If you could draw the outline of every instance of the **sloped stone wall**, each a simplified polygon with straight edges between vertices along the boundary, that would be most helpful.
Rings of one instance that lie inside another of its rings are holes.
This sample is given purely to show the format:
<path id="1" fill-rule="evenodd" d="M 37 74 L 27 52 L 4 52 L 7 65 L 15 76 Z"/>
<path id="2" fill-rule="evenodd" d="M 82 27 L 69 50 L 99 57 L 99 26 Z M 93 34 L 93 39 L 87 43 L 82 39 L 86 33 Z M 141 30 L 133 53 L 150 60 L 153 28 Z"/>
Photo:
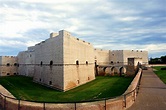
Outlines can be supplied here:
<path id="1" fill-rule="evenodd" d="M 142 71 L 140 68 L 137 74 L 128 88 L 123 95 L 120 96 L 116 98 L 111 99 L 107 99 L 100 101 L 89 102 L 75 103 L 64 103 L 59 104 L 45 103 L 40 103 L 24 101 L 20 100 L 21 101 L 14 99 L 10 99 L 6 97 L 6 98 L 1 94 L 0 97 L 0 105 L 7 110 L 90 110 L 88 109 L 95 110 L 123 110 L 128 108 L 133 104 L 136 99 L 137 94 L 138 90 L 139 89 L 134 89 L 137 88 L 140 81 L 141 76 L 142 72 Z M 6 89 L 1 86 L 0 87 L 1 93 L 2 93 L 5 95 L 12 97 L 13 97 Z"/>

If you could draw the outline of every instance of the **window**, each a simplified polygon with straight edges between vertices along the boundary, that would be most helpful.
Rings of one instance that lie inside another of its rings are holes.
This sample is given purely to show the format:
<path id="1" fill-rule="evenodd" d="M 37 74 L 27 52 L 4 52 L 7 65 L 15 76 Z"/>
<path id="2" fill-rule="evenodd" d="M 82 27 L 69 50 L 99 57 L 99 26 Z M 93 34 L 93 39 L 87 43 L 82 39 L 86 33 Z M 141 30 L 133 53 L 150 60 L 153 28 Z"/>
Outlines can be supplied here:
<path id="1" fill-rule="evenodd" d="M 17 66 L 17 63 L 14 63 L 14 66 Z"/>
<path id="2" fill-rule="evenodd" d="M 40 64 L 42 67 L 43 63 L 42 60 Z"/>
<path id="3" fill-rule="evenodd" d="M 10 66 L 10 63 L 7 63 L 7 66 Z"/>
<path id="4" fill-rule="evenodd" d="M 13 74 L 16 75 L 16 73 Z"/>
<path id="5" fill-rule="evenodd" d="M 111 61 L 111 65 L 113 62 L 114 61 Z"/>
<path id="6" fill-rule="evenodd" d="M 116 62 L 119 63 L 119 61 Z"/>
<path id="7" fill-rule="evenodd" d="M 76 64 L 77 65 L 79 65 L 79 61 L 77 59 Z"/>
<path id="8" fill-rule="evenodd" d="M 97 60 L 95 60 L 95 67 L 97 64 Z"/>
<path id="9" fill-rule="evenodd" d="M 49 81 L 49 85 L 52 85 L 52 81 Z"/>
<path id="10" fill-rule="evenodd" d="M 10 73 L 7 73 L 7 75 L 10 75 Z"/>
<path id="11" fill-rule="evenodd" d="M 78 85 L 80 83 L 79 79 L 78 81 L 77 79 Z"/>
<path id="12" fill-rule="evenodd" d="M 51 59 L 50 64 L 51 67 L 53 65 L 53 61 Z"/>
<path id="13" fill-rule="evenodd" d="M 86 61 L 86 65 L 88 65 L 88 61 Z"/>

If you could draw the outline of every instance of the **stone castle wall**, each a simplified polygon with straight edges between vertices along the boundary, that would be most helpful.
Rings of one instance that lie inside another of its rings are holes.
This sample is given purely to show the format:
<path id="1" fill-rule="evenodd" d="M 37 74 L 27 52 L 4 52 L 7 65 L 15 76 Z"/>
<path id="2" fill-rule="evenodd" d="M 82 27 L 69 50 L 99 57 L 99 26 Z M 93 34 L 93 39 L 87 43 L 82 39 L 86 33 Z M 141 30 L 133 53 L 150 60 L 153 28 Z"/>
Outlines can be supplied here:
<path id="1" fill-rule="evenodd" d="M 78 38 L 73 37 L 69 32 L 65 31 L 59 31 L 59 34 L 55 33 L 51 34 L 49 39 L 45 40 L 31 48 L 28 49 L 28 51 L 22 52 L 19 53 L 18 57 L 20 65 L 19 68 L 19 73 L 22 75 L 29 75 L 26 73 L 30 72 L 35 73 L 30 76 L 33 76 L 35 82 L 36 82 L 55 88 L 59 89 L 64 91 L 78 86 L 95 79 L 94 68 L 94 50 L 93 46 L 89 43 L 78 39 Z M 35 69 L 33 69 L 29 68 L 31 67 Z M 35 58 L 32 57 L 34 56 Z"/>
<path id="2" fill-rule="evenodd" d="M 123 50 L 113 50 L 113 52 L 112 50 L 110 54 L 111 58 L 111 64 L 118 65 L 125 65 L 125 63 L 123 57 Z"/>
<path id="3" fill-rule="evenodd" d="M 94 49 L 94 60 L 95 60 L 97 65 L 106 65 L 110 64 L 110 58 L 111 60 L 110 54 L 110 50 L 96 49 Z"/>
<path id="4" fill-rule="evenodd" d="M 0 76 L 12 75 L 17 74 L 17 58 L 13 56 L 0 56 Z"/>
<path id="5" fill-rule="evenodd" d="M 34 81 L 35 81 L 42 84 L 55 88 L 62 90 L 63 90 L 64 86 L 63 88 L 63 37 L 61 32 L 60 31 L 59 35 L 55 36 L 55 34 L 52 34 L 52 36 L 50 36 L 50 38 L 40 43 L 35 45 L 35 64 L 34 77 Z"/>
<path id="6" fill-rule="evenodd" d="M 63 38 L 64 38 L 63 42 L 63 46 L 64 66 L 64 90 L 67 90 L 78 86 L 93 80 L 95 79 L 94 68 L 94 50 L 93 46 L 89 43 L 74 37 L 68 32 L 64 31 Z"/>
<path id="7" fill-rule="evenodd" d="M 123 50 L 123 56 L 124 62 L 127 62 L 127 59 L 130 58 L 141 58 L 142 60 L 141 59 L 142 64 L 147 65 L 148 65 L 148 52 L 146 51 L 130 50 Z"/>
<path id="8" fill-rule="evenodd" d="M 34 72 L 35 60 L 35 56 L 34 51 L 27 50 L 29 51 L 19 52 L 19 54 L 17 56 L 18 60 L 17 61 L 19 65 L 18 70 L 19 75 L 21 75 L 33 77 L 34 76 Z"/>
<path id="9" fill-rule="evenodd" d="M 134 58 L 134 65 L 138 62 L 145 64 L 148 64 L 148 55 L 147 51 L 119 50 L 110 50 L 94 49 L 93 45 L 87 42 L 74 37 L 68 32 L 62 29 L 59 33 L 51 33 L 49 38 L 35 45 L 36 46 L 28 47 L 28 51 L 19 52 L 18 56 L 14 58 L 16 60 L 10 61 L 6 60 L 4 56 L 0 58 L 4 60 L 2 61 L 7 61 L 11 63 L 17 62 L 19 65 L 18 69 L 12 66 L 1 66 L 0 68 L 1 74 L 5 75 L 10 72 L 12 76 L 13 73 L 19 73 L 19 75 L 23 75 L 33 77 L 35 82 L 36 82 L 52 87 L 65 91 L 95 79 L 95 73 L 97 76 L 97 70 L 101 70 L 102 73 L 113 73 L 118 73 L 124 65 L 128 65 L 128 58 Z M 108 68 L 96 68 L 95 65 L 112 65 Z M 0 65 L 6 65 L 6 62 Z"/>

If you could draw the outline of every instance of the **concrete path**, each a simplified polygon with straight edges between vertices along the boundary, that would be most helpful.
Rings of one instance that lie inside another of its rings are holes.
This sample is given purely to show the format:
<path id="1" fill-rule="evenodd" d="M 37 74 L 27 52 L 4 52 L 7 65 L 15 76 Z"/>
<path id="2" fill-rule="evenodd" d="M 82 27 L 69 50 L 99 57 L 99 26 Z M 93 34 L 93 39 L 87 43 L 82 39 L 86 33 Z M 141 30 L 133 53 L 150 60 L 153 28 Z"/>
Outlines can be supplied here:
<path id="1" fill-rule="evenodd" d="M 126 110 L 166 110 L 166 84 L 163 83 L 152 70 L 152 68 L 148 68 L 148 70 L 143 70 L 143 74 L 142 76 L 141 83 L 138 95 L 134 104 L 128 109 Z M 166 76 L 166 73 L 165 74 Z"/>

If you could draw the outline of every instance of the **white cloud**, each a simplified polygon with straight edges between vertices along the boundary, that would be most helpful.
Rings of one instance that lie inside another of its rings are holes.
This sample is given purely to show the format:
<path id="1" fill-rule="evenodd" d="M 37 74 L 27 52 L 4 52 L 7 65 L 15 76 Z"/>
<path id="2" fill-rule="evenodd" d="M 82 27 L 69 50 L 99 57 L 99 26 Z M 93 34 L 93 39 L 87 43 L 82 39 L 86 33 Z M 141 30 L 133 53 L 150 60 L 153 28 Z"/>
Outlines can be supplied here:
<path id="1" fill-rule="evenodd" d="M 13 40 L 7 41 L 9 40 L 0 40 L 0 45 L 3 47 L 13 47 L 11 48 L 24 46 L 26 45 L 22 42 Z M 5 50 L 5 49 L 4 48 L 4 50 Z"/>
<path id="2" fill-rule="evenodd" d="M 20 48 L 21 50 L 22 47 L 26 47 L 25 48 L 30 46 L 34 46 L 36 44 L 40 42 L 40 41 L 31 40 L 33 41 L 27 41 L 21 42 L 23 41 L 10 40 L 11 41 L 5 40 L 0 40 L 0 43 L 2 47 L 13 48 Z M 6 50 L 4 49 L 6 48 L 2 49 L 2 50 Z M 1 49 L 1 48 L 0 47 L 0 49 Z"/>
<path id="3" fill-rule="evenodd" d="M 166 43 L 164 44 L 153 44 L 145 45 L 145 50 L 147 50 L 151 52 L 157 52 L 161 51 L 166 52 Z"/>
<path id="4" fill-rule="evenodd" d="M 28 41 L 24 44 L 28 47 L 31 46 L 33 46 L 41 41 Z"/>
<path id="5" fill-rule="evenodd" d="M 124 21 L 133 21 L 141 19 L 138 17 L 120 17 L 116 19 L 119 19 L 117 20 Z"/>
<path id="6" fill-rule="evenodd" d="M 0 0 L 1 4 L 0 5 L 0 50 L 5 46 L 10 47 L 10 45 L 14 47 L 25 46 L 23 47 L 35 45 L 40 40 L 45 40 L 49 37 L 45 35 L 49 33 L 44 34 L 38 33 L 34 31 L 41 29 L 45 32 L 60 31 L 58 30 L 64 29 L 74 34 L 79 35 L 75 37 L 83 38 L 83 40 L 87 40 L 93 44 L 97 47 L 111 49 L 146 49 L 151 52 L 166 51 L 152 44 L 148 45 L 141 45 L 137 42 L 145 38 L 158 37 L 159 40 L 161 36 L 154 36 L 154 34 L 160 35 L 165 33 L 165 26 L 163 21 L 163 17 L 160 21 L 160 15 L 162 18 L 162 7 L 163 5 L 161 1 L 147 1 L 143 3 L 138 1 L 134 2 L 114 0 L 113 1 L 103 0 L 66 0 L 61 0 L 57 1 L 53 0 L 20 0 L 10 1 Z M 150 8 L 143 7 L 147 4 L 152 4 L 147 6 Z M 159 44 L 159 46 L 165 47 L 164 44 Z M 129 45 L 128 41 L 133 42 Z M 137 7 L 139 4 L 142 8 Z M 117 42 L 121 44 L 116 45 Z M 157 6 L 153 5 L 157 3 Z M 37 36 L 42 34 L 43 36 Z M 138 35 L 140 37 L 134 37 Z M 153 48 L 154 50 L 150 49 Z"/>
<path id="7" fill-rule="evenodd" d="M 80 2 L 79 3 L 83 2 L 87 2 L 88 4 L 88 0 L 83 0 L 85 1 L 79 0 L 76 1 L 72 0 L 57 0 L 59 1 L 51 0 L 20 0 L 28 3 L 39 3 L 50 4 L 61 3 L 65 4 L 70 3 Z M 91 0 L 93 1 L 95 0 Z"/>

